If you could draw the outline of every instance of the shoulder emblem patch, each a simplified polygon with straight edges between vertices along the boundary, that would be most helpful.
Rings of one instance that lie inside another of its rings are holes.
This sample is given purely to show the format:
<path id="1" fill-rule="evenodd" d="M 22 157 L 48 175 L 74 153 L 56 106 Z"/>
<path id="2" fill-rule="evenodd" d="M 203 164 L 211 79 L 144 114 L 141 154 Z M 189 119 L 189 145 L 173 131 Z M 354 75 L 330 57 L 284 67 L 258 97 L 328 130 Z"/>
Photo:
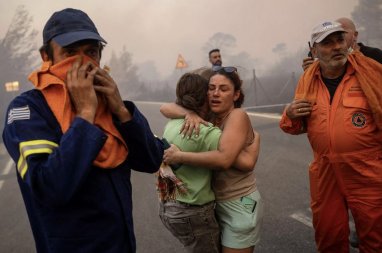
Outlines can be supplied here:
<path id="1" fill-rule="evenodd" d="M 20 120 L 26 120 L 30 119 L 30 110 L 28 104 L 27 106 L 15 108 L 10 109 L 8 115 L 7 120 L 7 124 L 11 124 L 13 121 Z"/>
<path id="2" fill-rule="evenodd" d="M 359 128 L 363 128 L 366 124 L 366 118 L 364 114 L 357 112 L 352 115 L 352 123 L 355 127 Z"/>

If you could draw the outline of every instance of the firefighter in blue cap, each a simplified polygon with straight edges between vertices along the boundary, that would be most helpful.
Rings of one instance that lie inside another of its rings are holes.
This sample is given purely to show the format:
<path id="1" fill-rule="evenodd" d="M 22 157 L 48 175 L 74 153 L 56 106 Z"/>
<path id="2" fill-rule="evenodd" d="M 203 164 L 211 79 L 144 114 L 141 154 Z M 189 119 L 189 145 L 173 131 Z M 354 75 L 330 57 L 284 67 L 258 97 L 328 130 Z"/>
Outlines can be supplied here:
<path id="1" fill-rule="evenodd" d="M 79 10 L 69 8 L 54 13 L 47 22 L 43 31 L 43 45 L 40 50 L 43 61 L 41 69 L 32 73 L 29 77 L 35 88 L 24 93 L 14 99 L 9 106 L 3 134 L 4 144 L 16 164 L 18 181 L 25 204 L 35 240 L 37 252 L 135 252 L 136 247 L 132 219 L 132 187 L 130 181 L 131 169 L 149 173 L 157 171 L 161 163 L 163 154 L 163 143 L 153 135 L 146 119 L 132 102 L 122 100 L 116 84 L 107 71 L 99 67 L 102 50 L 106 42 L 99 34 L 94 24 L 87 14 Z"/>

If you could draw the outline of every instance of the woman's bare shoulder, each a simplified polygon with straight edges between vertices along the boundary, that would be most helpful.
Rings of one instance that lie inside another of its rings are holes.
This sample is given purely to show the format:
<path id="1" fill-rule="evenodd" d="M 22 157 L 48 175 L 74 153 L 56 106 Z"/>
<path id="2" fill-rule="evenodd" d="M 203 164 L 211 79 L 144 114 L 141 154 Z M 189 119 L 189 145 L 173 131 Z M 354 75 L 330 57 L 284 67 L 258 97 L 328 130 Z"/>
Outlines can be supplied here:
<path id="1" fill-rule="evenodd" d="M 248 115 L 245 110 L 244 110 L 240 108 L 236 108 L 232 110 L 229 116 L 226 121 L 225 126 L 229 128 L 230 129 L 235 129 L 235 131 L 239 130 L 240 129 L 245 133 L 247 132 L 250 125 L 250 120 Z"/>
<path id="2" fill-rule="evenodd" d="M 241 119 L 245 120 L 249 118 L 247 113 L 244 109 L 240 108 L 237 108 L 233 109 L 229 116 L 229 118 L 231 118 L 237 120 Z"/>

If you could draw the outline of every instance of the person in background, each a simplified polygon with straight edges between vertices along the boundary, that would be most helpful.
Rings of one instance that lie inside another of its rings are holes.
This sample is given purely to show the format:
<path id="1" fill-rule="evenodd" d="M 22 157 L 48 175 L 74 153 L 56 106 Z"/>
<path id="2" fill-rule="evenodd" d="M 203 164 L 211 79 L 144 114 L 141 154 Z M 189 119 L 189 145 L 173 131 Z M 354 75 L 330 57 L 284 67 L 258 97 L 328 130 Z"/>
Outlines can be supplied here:
<path id="1" fill-rule="evenodd" d="M 345 40 L 346 40 L 351 52 L 354 50 L 360 51 L 362 53 L 366 56 L 373 59 L 378 62 L 382 64 L 382 49 L 366 46 L 363 43 L 357 42 L 358 38 L 358 32 L 356 29 L 355 25 L 351 19 L 344 17 L 337 19 L 336 22 L 340 23 L 344 29 L 346 33 L 345 34 Z"/>
<path id="2" fill-rule="evenodd" d="M 24 93 L 14 99 L 10 104 L 7 111 L 7 119 L 2 136 L 6 147 L 17 168 L 17 177 L 34 237 L 37 252 L 90 252 L 136 252 L 136 245 L 133 226 L 132 207 L 132 186 L 130 181 L 131 169 L 149 173 L 157 172 L 162 161 L 163 151 L 163 143 L 153 135 L 146 119 L 132 102 L 122 100 L 117 85 L 107 71 L 100 68 L 101 53 L 106 42 L 100 35 L 94 23 L 84 11 L 68 8 L 56 12 L 49 18 L 43 30 L 43 45 L 40 50 L 43 62 L 40 70 L 33 72 L 29 77 L 35 88 Z"/>
<path id="3" fill-rule="evenodd" d="M 215 66 L 222 66 L 222 58 L 220 53 L 220 49 L 215 48 L 215 49 L 210 50 L 209 55 L 209 60 L 212 65 L 212 67 Z"/>
<path id="4" fill-rule="evenodd" d="M 242 82 L 235 67 L 225 67 L 215 66 L 210 78 L 207 92 L 209 105 L 212 115 L 209 119 L 213 124 L 222 130 L 218 149 L 206 152 L 188 152 L 179 149 L 173 145 L 167 151 L 164 156 L 164 162 L 170 164 L 186 164 L 196 166 L 201 166 L 215 169 L 212 184 L 216 199 L 216 213 L 221 231 L 222 253 L 239 252 L 253 252 L 260 239 L 260 231 L 263 214 L 263 202 L 260 194 L 256 186 L 256 181 L 254 171 L 254 166 L 257 160 L 258 148 L 254 163 L 246 168 L 236 165 L 235 160 L 241 151 L 255 142 L 259 145 L 259 136 L 253 129 L 249 118 L 246 112 L 240 108 L 244 100 L 244 95 L 241 89 Z M 188 132 L 188 128 L 195 121 L 186 119 L 184 132 Z M 177 116 L 187 116 L 181 114 Z"/>
<path id="5" fill-rule="evenodd" d="M 285 109 L 280 122 L 281 129 L 290 134 L 298 134 L 307 133 L 314 155 L 314 159 L 309 168 L 311 203 L 316 242 L 318 251 L 324 253 L 349 253 L 349 208 L 353 216 L 359 241 L 360 252 L 382 252 L 382 98 L 382 65 L 356 50 L 349 54 L 348 45 L 345 38 L 346 32 L 339 22 L 326 21 L 316 26 L 313 30 L 311 35 L 312 55 L 318 59 L 304 73 L 300 79 L 295 94 L 295 98 Z"/>
<path id="6" fill-rule="evenodd" d="M 366 46 L 362 43 L 357 43 L 358 36 L 358 32 L 356 29 L 355 25 L 351 19 L 344 17 L 337 19 L 336 22 L 340 23 L 345 31 L 345 39 L 350 53 L 354 50 L 359 51 L 365 55 L 365 56 L 369 57 L 382 64 L 382 52 L 379 48 L 375 48 L 367 46 Z M 303 59 L 302 67 L 305 71 L 313 62 L 314 60 L 312 57 L 308 57 Z"/>

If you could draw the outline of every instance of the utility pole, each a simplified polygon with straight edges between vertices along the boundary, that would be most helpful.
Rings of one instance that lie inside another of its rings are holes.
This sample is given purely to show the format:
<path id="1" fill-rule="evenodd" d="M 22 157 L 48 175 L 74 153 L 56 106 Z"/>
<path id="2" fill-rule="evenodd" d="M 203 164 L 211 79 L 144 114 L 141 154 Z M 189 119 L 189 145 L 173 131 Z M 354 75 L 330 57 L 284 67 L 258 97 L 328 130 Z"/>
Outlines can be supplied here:
<path id="1" fill-rule="evenodd" d="M 253 69 L 253 77 L 254 93 L 254 106 L 258 105 L 257 104 L 257 100 L 256 96 L 257 98 L 256 83 L 256 78 L 255 69 Z"/>

